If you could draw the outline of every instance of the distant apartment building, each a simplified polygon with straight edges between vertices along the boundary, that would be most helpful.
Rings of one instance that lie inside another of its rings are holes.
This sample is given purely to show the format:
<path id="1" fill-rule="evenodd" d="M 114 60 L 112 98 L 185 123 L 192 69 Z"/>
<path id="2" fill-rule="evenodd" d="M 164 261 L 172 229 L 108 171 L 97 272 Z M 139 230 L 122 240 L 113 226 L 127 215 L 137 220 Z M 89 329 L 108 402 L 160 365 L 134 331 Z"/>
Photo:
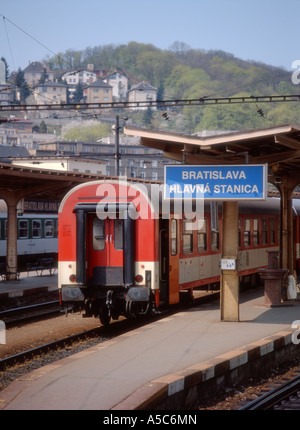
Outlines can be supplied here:
<path id="1" fill-rule="evenodd" d="M 111 103 L 112 101 L 112 86 L 100 79 L 96 79 L 98 80 L 88 85 L 86 89 L 86 102 L 89 103 Z"/>
<path id="2" fill-rule="evenodd" d="M 67 87 L 65 84 L 61 84 L 56 82 L 46 82 L 37 85 L 33 88 L 34 92 L 34 96 L 36 104 L 56 104 L 67 103 Z"/>
<path id="3" fill-rule="evenodd" d="M 44 65 L 41 63 L 36 61 L 31 63 L 23 70 L 24 73 L 24 77 L 26 81 L 29 86 L 34 86 L 38 84 L 41 80 L 52 81 L 53 81 L 54 77 L 54 73 Z"/>
<path id="4" fill-rule="evenodd" d="M 141 178 L 151 180 L 158 180 L 163 181 L 164 177 L 164 165 L 170 163 L 174 164 L 174 162 L 164 158 L 162 152 L 156 149 L 143 147 L 138 144 L 138 138 L 121 136 L 119 148 L 119 170 L 121 176 Z M 101 142 L 93 142 L 93 143 L 73 141 L 41 142 L 36 150 L 30 153 L 39 157 L 43 155 L 46 156 L 56 155 L 56 157 L 62 157 L 71 156 L 82 159 L 97 159 L 105 162 L 107 175 L 115 175 L 115 136 L 103 138 Z"/>
<path id="5" fill-rule="evenodd" d="M 125 73 L 116 70 L 116 71 L 107 76 L 103 79 L 106 83 L 112 86 L 112 94 L 115 101 L 125 100 L 127 95 L 128 89 L 129 80 Z"/>
<path id="6" fill-rule="evenodd" d="M 147 102 L 152 101 L 156 101 L 157 97 L 157 89 L 149 84 L 145 82 L 141 82 L 141 83 L 132 87 L 128 92 L 128 101 L 131 102 L 141 102 L 145 101 Z M 138 107 L 133 107 L 133 109 L 147 109 L 147 106 L 144 107 L 142 106 Z"/>
<path id="7" fill-rule="evenodd" d="M 0 82 L 0 105 L 8 105 L 14 102 L 15 100 L 15 86 L 10 84 L 5 83 L 1 84 Z"/>
<path id="8" fill-rule="evenodd" d="M 33 136 L 32 129 L 33 125 L 32 121 L 26 120 L 22 120 L 11 118 L 11 120 L 2 124 L 0 128 L 0 144 L 4 145 L 17 146 L 22 146 L 28 148 L 33 148 Z"/>

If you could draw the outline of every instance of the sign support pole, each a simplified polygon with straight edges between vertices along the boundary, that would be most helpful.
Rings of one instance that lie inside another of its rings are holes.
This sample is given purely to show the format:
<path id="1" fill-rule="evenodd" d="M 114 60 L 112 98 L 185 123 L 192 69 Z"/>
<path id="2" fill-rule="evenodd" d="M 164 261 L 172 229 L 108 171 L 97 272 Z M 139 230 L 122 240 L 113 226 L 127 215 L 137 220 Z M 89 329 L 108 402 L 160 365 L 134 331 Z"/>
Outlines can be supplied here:
<path id="1" fill-rule="evenodd" d="M 237 264 L 238 250 L 238 234 L 239 230 L 238 219 L 238 201 L 223 201 L 223 224 L 222 233 L 223 237 L 222 244 L 222 254 L 221 267 L 222 271 L 221 278 L 221 302 L 220 306 L 221 310 L 221 321 L 226 321 L 239 322 L 239 277 Z"/>

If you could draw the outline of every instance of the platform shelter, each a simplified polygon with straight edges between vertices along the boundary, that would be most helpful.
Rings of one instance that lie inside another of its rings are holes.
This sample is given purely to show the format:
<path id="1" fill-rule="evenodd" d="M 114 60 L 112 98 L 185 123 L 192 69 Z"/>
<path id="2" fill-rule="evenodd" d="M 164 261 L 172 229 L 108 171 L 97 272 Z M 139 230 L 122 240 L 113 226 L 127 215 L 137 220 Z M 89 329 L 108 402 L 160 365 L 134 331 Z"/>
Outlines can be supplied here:
<path id="1" fill-rule="evenodd" d="M 281 198 L 280 267 L 288 270 L 293 274 L 294 268 L 293 219 L 292 199 L 295 188 L 300 182 L 300 126 L 289 124 L 268 128 L 251 130 L 204 136 L 188 135 L 126 126 L 124 132 L 129 135 L 139 136 L 141 145 L 162 150 L 165 157 L 184 164 L 214 165 L 255 164 L 268 164 L 267 180 L 278 188 Z M 221 320 L 228 321 L 239 321 L 239 282 L 238 269 L 234 270 L 222 270 L 221 283 Z M 223 201 L 223 239 L 222 258 L 238 258 L 238 201 Z"/>

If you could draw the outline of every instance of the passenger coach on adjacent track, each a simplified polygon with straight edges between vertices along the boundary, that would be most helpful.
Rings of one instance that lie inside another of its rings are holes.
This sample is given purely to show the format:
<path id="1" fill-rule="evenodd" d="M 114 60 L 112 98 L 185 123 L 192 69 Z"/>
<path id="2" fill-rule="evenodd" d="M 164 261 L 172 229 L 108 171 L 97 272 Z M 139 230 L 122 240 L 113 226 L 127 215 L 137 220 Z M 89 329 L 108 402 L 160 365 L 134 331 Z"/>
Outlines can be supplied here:
<path id="1" fill-rule="evenodd" d="M 17 241 L 18 263 L 18 271 L 26 271 L 27 265 L 36 262 L 39 258 L 44 257 L 52 258 L 56 266 L 58 251 L 58 219 L 57 214 L 28 213 L 28 214 L 17 215 Z M 6 239 L 7 221 L 7 208 L 4 201 L 0 199 L 0 263 L 6 263 L 6 249 L 7 243 Z"/>

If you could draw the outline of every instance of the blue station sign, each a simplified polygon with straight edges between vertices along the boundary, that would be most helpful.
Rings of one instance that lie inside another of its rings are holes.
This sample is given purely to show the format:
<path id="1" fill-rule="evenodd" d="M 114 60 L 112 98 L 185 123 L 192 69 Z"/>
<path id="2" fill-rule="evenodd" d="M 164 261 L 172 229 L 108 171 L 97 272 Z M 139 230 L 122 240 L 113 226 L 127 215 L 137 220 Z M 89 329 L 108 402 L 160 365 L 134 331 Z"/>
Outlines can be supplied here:
<path id="1" fill-rule="evenodd" d="M 267 186 L 267 165 L 255 165 L 248 164 L 244 165 L 211 165 L 207 166 L 199 165 L 166 165 L 165 168 L 164 186 L 165 198 L 170 199 L 181 199 L 186 198 L 190 199 L 199 198 L 203 198 L 207 200 L 263 200 L 266 198 Z"/>

